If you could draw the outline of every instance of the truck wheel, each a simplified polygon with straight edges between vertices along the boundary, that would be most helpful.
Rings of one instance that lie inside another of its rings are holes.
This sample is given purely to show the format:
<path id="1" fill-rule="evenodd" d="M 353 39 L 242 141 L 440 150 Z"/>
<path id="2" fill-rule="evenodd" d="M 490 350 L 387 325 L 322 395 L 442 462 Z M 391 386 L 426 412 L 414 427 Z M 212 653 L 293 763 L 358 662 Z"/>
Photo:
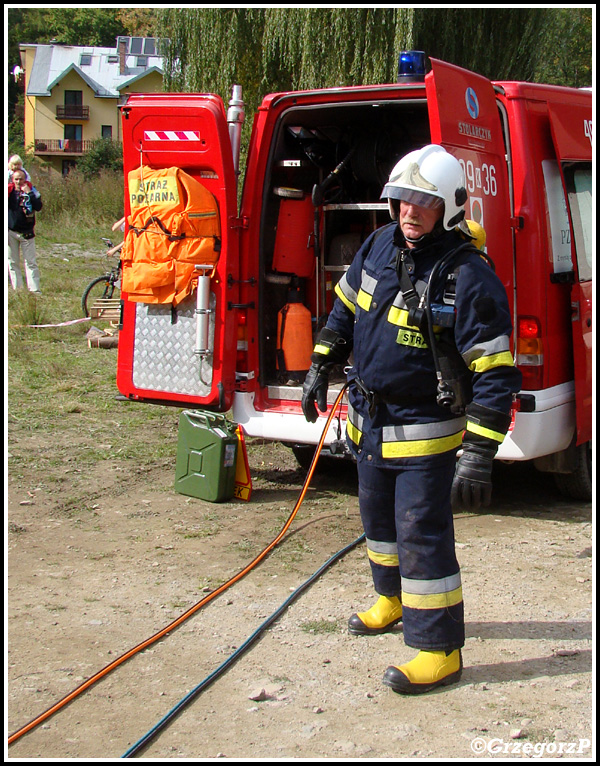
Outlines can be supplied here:
<path id="1" fill-rule="evenodd" d="M 300 467 L 305 470 L 309 469 L 315 453 L 316 446 L 295 445 L 291 445 L 291 449 Z M 320 468 L 319 464 L 317 464 L 317 470 Z"/>
<path id="2" fill-rule="evenodd" d="M 572 473 L 564 474 L 554 473 L 555 482 L 561 494 L 574 499 L 586 501 L 591 501 L 592 497 L 592 450 L 591 441 L 580 445 L 576 449 L 576 465 L 575 469 Z"/>

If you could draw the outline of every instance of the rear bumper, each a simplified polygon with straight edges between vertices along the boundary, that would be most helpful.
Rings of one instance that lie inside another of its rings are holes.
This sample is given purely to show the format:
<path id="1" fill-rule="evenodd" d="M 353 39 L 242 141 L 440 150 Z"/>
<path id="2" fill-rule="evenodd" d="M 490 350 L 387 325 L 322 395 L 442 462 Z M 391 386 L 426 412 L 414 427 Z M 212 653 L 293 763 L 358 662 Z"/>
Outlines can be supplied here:
<path id="1" fill-rule="evenodd" d="M 570 382 L 545 390 L 526 392 L 535 398 L 535 409 L 531 412 L 517 412 L 515 418 L 513 427 L 498 450 L 497 459 L 509 461 L 520 461 L 533 459 L 565 450 L 570 446 L 575 430 L 575 394 L 574 383 Z"/>
<path id="2" fill-rule="evenodd" d="M 314 423 L 308 423 L 300 409 L 301 389 L 287 389 L 288 402 L 298 405 L 298 412 L 280 411 L 273 409 L 262 411 L 257 410 L 254 405 L 254 393 L 235 392 L 232 415 L 234 421 L 242 426 L 246 435 L 270 440 L 298 444 L 316 445 L 320 441 L 328 412 L 324 414 Z M 336 417 L 332 420 L 324 442 L 325 447 L 345 439 L 345 418 Z M 328 396 L 329 407 L 333 404 L 338 392 L 330 390 Z"/>
<path id="3" fill-rule="evenodd" d="M 507 461 L 521 461 L 533 459 L 565 450 L 571 444 L 575 428 L 575 403 L 574 384 L 570 382 L 545 390 L 526 393 L 535 398 L 535 409 L 531 412 L 517 412 L 514 421 L 514 425 L 499 448 L 496 459 Z M 325 422 L 325 414 L 314 423 L 307 422 L 302 413 L 275 410 L 257 411 L 254 405 L 254 394 L 237 392 L 234 397 L 233 419 L 242 426 L 247 435 L 275 441 L 312 445 L 316 445 L 320 440 Z M 345 421 L 344 416 L 333 418 L 325 438 L 324 445 L 328 446 L 345 439 Z M 298 389 L 289 389 L 287 401 L 299 405 Z M 333 404 L 337 391 L 329 391 L 329 404 Z"/>

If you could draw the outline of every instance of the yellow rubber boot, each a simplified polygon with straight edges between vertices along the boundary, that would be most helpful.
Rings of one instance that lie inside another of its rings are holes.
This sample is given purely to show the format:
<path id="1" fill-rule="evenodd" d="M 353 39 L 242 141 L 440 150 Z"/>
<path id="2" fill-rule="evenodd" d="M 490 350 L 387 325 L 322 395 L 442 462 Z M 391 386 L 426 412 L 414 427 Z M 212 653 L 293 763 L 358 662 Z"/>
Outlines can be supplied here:
<path id="1" fill-rule="evenodd" d="M 399 667 L 393 666 L 388 667 L 383 678 L 383 683 L 391 688 L 396 692 L 406 694 L 419 694 L 427 692 L 439 686 L 447 685 L 458 682 L 462 673 L 462 655 L 459 648 L 447 654 L 445 651 L 422 651 L 411 661 Z"/>
<path id="2" fill-rule="evenodd" d="M 395 597 L 380 596 L 375 605 L 365 612 L 361 613 L 353 614 L 348 621 L 348 629 L 351 634 L 356 635 L 377 635 L 388 631 L 402 619 L 402 605 L 399 597 Z"/>

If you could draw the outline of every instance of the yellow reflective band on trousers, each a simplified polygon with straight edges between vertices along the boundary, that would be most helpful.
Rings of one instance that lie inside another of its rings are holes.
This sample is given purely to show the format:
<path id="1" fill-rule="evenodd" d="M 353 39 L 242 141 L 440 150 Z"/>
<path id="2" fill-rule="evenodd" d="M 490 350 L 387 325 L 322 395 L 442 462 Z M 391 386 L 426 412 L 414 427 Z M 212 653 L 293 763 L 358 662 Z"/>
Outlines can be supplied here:
<path id="1" fill-rule="evenodd" d="M 396 543 L 389 543 L 366 539 L 368 557 L 372 562 L 382 566 L 399 567 L 399 560 Z"/>
<path id="2" fill-rule="evenodd" d="M 473 433 L 480 435 L 500 443 L 504 442 L 505 434 L 486 428 L 482 426 L 469 421 L 467 421 L 466 430 Z"/>
<path id="3" fill-rule="evenodd" d="M 403 426 L 391 426 L 383 428 L 382 458 L 394 458 L 415 457 L 439 454 L 458 448 L 461 444 L 465 422 L 464 418 L 455 418 L 449 421 Z"/>
<path id="4" fill-rule="evenodd" d="M 462 590 L 460 572 L 452 576 L 434 580 L 417 580 L 402 578 L 402 603 L 404 607 L 415 609 L 436 609 L 454 606 L 462 602 Z"/>

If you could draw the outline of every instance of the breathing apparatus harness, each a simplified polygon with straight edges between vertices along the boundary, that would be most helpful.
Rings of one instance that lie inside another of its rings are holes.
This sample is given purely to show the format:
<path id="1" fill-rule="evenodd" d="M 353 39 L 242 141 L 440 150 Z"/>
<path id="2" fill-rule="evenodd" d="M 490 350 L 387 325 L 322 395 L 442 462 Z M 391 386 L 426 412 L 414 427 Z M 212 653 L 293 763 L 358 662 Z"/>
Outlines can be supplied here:
<path id="1" fill-rule="evenodd" d="M 454 326 L 455 316 L 452 305 L 444 305 L 432 304 L 430 298 L 441 275 L 451 266 L 457 267 L 460 254 L 474 253 L 482 257 L 493 270 L 494 264 L 487 254 L 477 248 L 470 242 L 465 242 L 440 258 L 434 265 L 430 273 L 425 290 L 420 297 L 410 278 L 406 262 L 407 250 L 395 242 L 396 252 L 396 269 L 402 294 L 407 307 L 409 324 L 416 326 L 429 341 L 437 378 L 437 392 L 436 401 L 439 406 L 457 415 L 464 415 L 466 406 L 471 401 L 471 382 L 472 374 L 466 365 L 453 340 L 443 336 L 437 337 L 434 331 L 434 325 L 450 329 Z M 368 390 L 358 378 L 354 381 L 369 404 L 371 415 L 378 403 L 403 404 L 407 397 L 388 395 L 382 395 L 377 392 Z M 453 303 L 456 280 L 456 273 L 452 271 L 446 275 L 446 286 L 444 295 Z M 371 247 L 384 228 L 373 237 Z"/>
<path id="2" fill-rule="evenodd" d="M 426 287 L 420 299 L 410 279 L 406 264 L 406 250 L 398 250 L 396 267 L 404 300 L 408 308 L 409 323 L 416 326 L 428 337 L 438 381 L 436 403 L 443 408 L 449 409 L 455 414 L 464 414 L 466 406 L 471 398 L 471 374 L 454 343 L 435 334 L 434 325 L 452 329 L 455 319 L 454 310 L 449 306 L 432 304 L 430 298 L 437 281 L 448 267 L 458 265 L 457 260 L 460 254 L 477 253 L 493 268 L 493 263 L 486 254 L 478 250 L 469 242 L 465 242 L 438 260 L 431 270 Z M 455 286 L 456 275 L 451 271 L 446 277 L 446 292 L 451 294 Z"/>

